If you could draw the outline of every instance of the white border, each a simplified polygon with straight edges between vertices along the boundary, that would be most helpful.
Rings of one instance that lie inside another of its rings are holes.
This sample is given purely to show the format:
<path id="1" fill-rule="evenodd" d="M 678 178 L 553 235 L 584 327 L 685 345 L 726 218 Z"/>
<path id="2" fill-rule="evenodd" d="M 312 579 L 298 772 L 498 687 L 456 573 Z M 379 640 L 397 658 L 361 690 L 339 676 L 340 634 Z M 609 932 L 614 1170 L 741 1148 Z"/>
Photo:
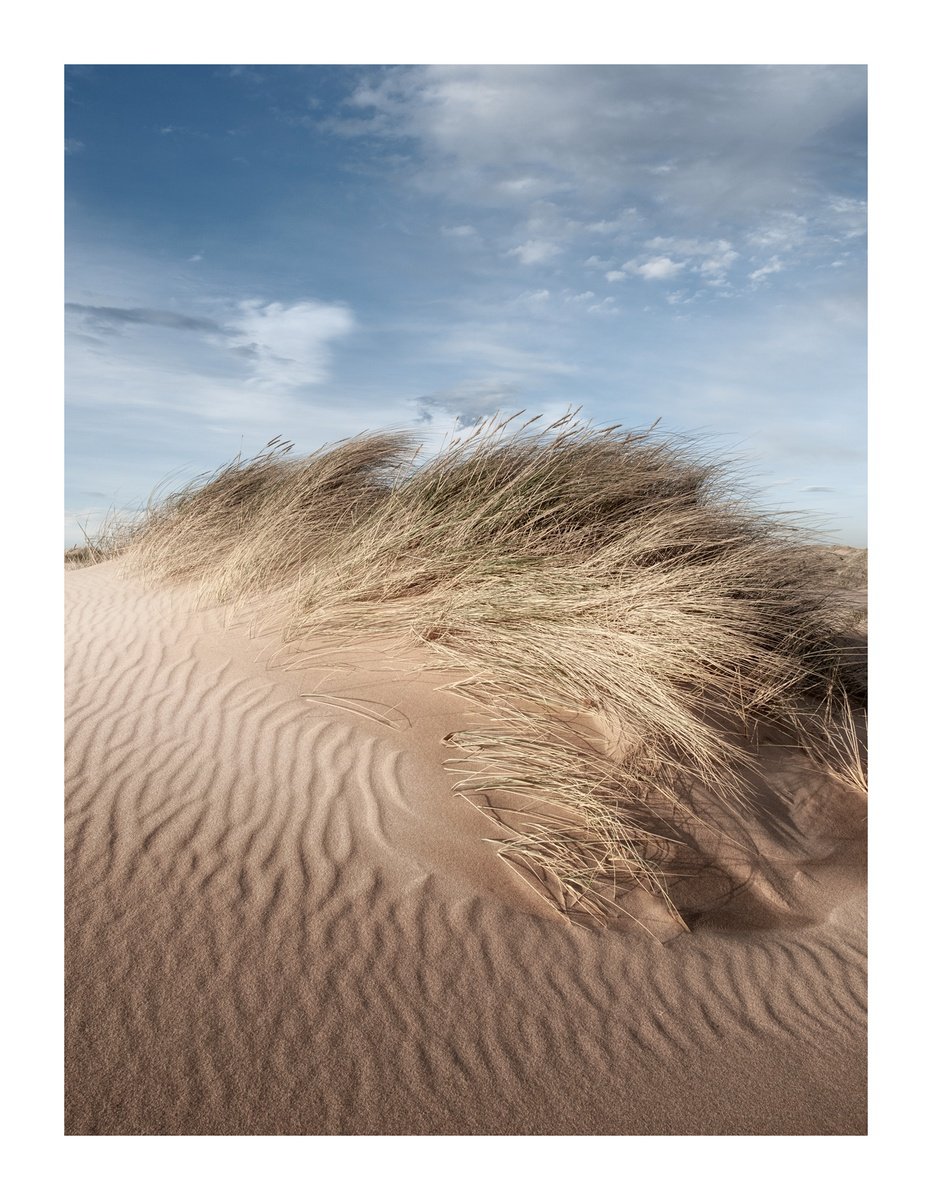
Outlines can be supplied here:
<path id="1" fill-rule="evenodd" d="M 876 7 L 794 0 L 777 6 L 724 3 L 611 6 L 586 0 L 562 6 L 477 2 L 444 10 L 435 3 L 356 3 L 329 14 L 306 4 L 196 4 L 168 0 L 155 8 L 100 2 L 9 14 L 4 89 L 7 231 L 13 262 L 4 291 L 14 378 L 7 390 L 10 525 L 8 636 L 12 654 L 7 681 L 15 707 L 5 836 L 8 938 L 7 1032 L 12 1042 L 8 1129 L 21 1170 L 37 1189 L 100 1196 L 135 1194 L 244 1195 L 292 1185 L 305 1192 L 354 1194 L 363 1182 L 415 1197 L 482 1183 L 494 1195 L 541 1186 L 549 1194 L 586 1189 L 598 1182 L 623 1190 L 684 1186 L 702 1196 L 739 1186 L 761 1196 L 869 1195 L 881 1186 L 892 1193 L 918 1166 L 920 1103 L 911 1096 L 915 1040 L 927 1000 L 917 974 L 926 957 L 925 908 L 912 879 L 924 874 L 922 820 L 928 802 L 918 769 L 920 705 L 909 695 L 922 675 L 924 529 L 917 519 L 928 513 L 928 369 L 918 359 L 927 342 L 928 191 L 920 175 L 925 160 L 923 40 L 916 8 L 895 2 Z M 289 62 L 301 46 L 315 63 L 437 62 L 864 63 L 870 66 L 871 106 L 871 643 L 873 760 L 871 1130 L 869 1138 L 601 1138 L 465 1138 L 283 1139 L 247 1138 L 63 1138 L 61 1134 L 61 905 L 59 713 L 61 652 L 60 595 L 62 65 L 67 62 Z"/>

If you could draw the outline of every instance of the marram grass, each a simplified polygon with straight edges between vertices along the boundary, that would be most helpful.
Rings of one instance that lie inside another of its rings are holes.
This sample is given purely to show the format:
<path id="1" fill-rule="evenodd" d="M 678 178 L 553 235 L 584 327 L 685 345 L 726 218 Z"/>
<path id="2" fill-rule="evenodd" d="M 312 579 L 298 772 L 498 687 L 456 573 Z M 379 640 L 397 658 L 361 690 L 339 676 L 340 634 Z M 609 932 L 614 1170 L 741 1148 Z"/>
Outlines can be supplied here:
<path id="1" fill-rule="evenodd" d="M 832 763 L 838 776 L 862 780 L 861 745 L 852 722 L 835 720 L 861 700 L 857 673 L 841 651 L 819 551 L 795 531 L 734 498 L 729 475 L 684 443 L 618 427 L 594 428 L 571 415 L 546 428 L 512 419 L 489 421 L 421 463 L 415 438 L 403 433 L 365 434 L 299 459 L 277 439 L 252 460 L 238 460 L 151 506 L 133 526 L 108 533 L 107 553 L 121 553 L 128 567 L 167 582 L 196 583 L 210 602 L 286 607 L 285 636 L 295 646 L 319 639 L 387 638 L 423 648 L 426 666 L 453 672 L 475 718 L 448 739 L 454 790 L 481 806 L 500 826 L 500 851 L 565 914 L 603 920 L 625 910 L 625 896 L 637 886 L 659 897 L 676 916 L 670 884 L 693 866 L 679 820 L 709 821 L 693 800 L 700 793 L 728 810 L 744 804 L 758 726 L 777 727 L 818 764 Z"/>

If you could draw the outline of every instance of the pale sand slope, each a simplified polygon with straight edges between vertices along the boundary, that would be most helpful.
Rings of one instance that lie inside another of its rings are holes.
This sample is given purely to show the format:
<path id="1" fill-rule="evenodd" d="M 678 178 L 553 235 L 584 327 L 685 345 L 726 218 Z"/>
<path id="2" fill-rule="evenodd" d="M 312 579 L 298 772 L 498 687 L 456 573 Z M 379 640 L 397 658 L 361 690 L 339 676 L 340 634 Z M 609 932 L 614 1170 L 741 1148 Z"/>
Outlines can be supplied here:
<path id="1" fill-rule="evenodd" d="M 189 597 L 148 589 L 107 565 L 67 573 L 67 1132 L 74 1134 L 816 1134 L 865 1132 L 865 1029 L 864 806 L 859 797 L 787 762 L 780 777 L 793 795 L 773 817 L 764 847 L 777 863 L 757 872 L 731 903 L 694 921 L 695 931 L 662 944 L 637 934 L 560 925 L 482 839 L 494 831 L 482 815 L 451 794 L 438 737 L 455 723 L 456 701 L 421 683 L 401 692 L 410 726 L 399 731 L 302 699 L 311 675 L 266 668 L 269 645 L 225 628 L 222 613 L 193 612 Z"/>

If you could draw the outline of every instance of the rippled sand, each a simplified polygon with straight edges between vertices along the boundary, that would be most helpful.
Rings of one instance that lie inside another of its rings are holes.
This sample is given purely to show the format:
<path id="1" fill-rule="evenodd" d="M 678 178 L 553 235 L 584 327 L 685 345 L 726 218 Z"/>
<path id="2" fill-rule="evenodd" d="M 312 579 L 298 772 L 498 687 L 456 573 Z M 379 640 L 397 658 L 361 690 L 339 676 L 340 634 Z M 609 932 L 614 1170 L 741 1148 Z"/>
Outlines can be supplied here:
<path id="1" fill-rule="evenodd" d="M 692 932 L 662 943 L 630 931 L 593 931 L 561 924 L 483 840 L 494 832 L 482 815 L 451 795 L 439 738 L 456 724 L 456 701 L 425 683 L 384 675 L 385 696 L 401 703 L 397 730 L 303 697 L 326 673 L 269 668 L 274 642 L 227 628 L 219 612 L 197 612 L 186 594 L 152 590 L 104 565 L 67 573 L 66 1128 L 70 1134 L 856 1134 L 866 1127 L 864 806 L 858 795 L 832 785 L 787 756 L 774 758 L 774 790 L 757 839 L 769 862 L 731 875 L 734 895 L 696 908 Z M 375 678 L 362 673 L 341 685 L 347 695 Z"/>

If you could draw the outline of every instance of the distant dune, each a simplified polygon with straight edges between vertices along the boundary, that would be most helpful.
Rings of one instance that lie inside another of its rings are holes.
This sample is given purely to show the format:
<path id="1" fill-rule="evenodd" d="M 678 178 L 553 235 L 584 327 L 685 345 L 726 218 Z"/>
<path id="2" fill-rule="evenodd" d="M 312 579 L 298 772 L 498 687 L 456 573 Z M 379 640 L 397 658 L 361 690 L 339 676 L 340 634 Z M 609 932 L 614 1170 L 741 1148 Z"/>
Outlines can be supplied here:
<path id="1" fill-rule="evenodd" d="M 114 559 L 66 572 L 66 1132 L 74 1134 L 854 1134 L 866 1132 L 865 865 L 863 553 L 834 548 L 842 576 L 813 585 L 814 553 L 747 515 L 711 487 L 713 469 L 665 446 L 579 429 L 529 436 L 491 431 L 412 485 L 407 445 L 362 443 L 292 465 L 276 451 L 185 492 L 92 556 Z"/>

